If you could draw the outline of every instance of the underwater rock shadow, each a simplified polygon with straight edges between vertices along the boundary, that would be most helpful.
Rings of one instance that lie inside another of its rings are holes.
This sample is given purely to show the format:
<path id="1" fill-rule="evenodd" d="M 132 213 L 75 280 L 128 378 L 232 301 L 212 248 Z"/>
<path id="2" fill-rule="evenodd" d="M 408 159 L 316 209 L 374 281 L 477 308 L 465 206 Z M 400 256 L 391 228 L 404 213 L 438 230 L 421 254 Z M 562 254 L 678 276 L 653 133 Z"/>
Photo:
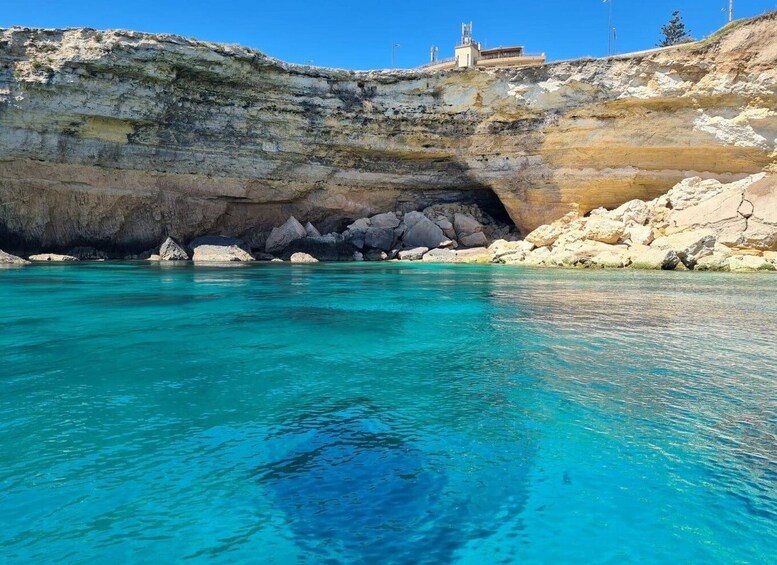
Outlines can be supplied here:
<path id="1" fill-rule="evenodd" d="M 457 492 L 456 478 L 436 469 L 431 457 L 416 440 L 404 438 L 391 414 L 383 411 L 366 398 L 355 398 L 325 407 L 312 407 L 287 424 L 282 436 L 296 436 L 295 446 L 285 457 L 257 468 L 254 476 L 271 493 L 278 508 L 284 512 L 300 546 L 310 552 L 330 551 L 351 562 L 438 563 L 451 561 L 455 551 L 473 539 L 487 537 L 505 521 L 505 517 L 519 514 L 526 500 L 528 467 L 517 462 L 526 461 L 525 455 L 516 456 L 517 473 L 511 473 L 511 478 L 519 477 L 522 483 L 513 487 L 518 494 L 507 501 L 501 497 Z M 500 479 L 496 476 L 479 477 L 475 482 Z M 467 494 L 477 495 L 477 500 L 468 500 Z"/>

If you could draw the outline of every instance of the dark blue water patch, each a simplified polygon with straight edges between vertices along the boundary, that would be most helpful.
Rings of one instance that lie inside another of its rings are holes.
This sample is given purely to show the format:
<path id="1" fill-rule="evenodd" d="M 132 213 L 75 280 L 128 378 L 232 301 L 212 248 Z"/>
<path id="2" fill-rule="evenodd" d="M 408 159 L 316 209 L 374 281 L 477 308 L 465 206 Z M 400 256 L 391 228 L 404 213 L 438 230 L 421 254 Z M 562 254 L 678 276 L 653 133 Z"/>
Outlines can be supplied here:
<path id="1" fill-rule="evenodd" d="M 516 443 L 487 447 L 513 454 L 511 468 L 504 474 L 489 466 L 479 469 L 475 477 L 450 477 L 420 442 L 412 438 L 420 431 L 408 432 L 391 414 L 364 397 L 350 400 L 301 411 L 303 415 L 285 423 L 281 441 L 297 446 L 281 458 L 258 468 L 254 474 L 262 486 L 270 490 L 279 508 L 285 513 L 299 545 L 314 553 L 321 547 L 335 548 L 354 563 L 449 563 L 457 549 L 473 539 L 487 537 L 498 527 L 494 517 L 499 514 L 502 518 L 518 516 L 525 502 L 525 486 L 528 458 L 517 454 Z M 511 499 L 487 494 L 470 498 L 462 496 L 464 483 L 488 484 L 507 480 L 510 485 Z M 473 450 L 473 459 L 478 460 L 479 444 Z"/>

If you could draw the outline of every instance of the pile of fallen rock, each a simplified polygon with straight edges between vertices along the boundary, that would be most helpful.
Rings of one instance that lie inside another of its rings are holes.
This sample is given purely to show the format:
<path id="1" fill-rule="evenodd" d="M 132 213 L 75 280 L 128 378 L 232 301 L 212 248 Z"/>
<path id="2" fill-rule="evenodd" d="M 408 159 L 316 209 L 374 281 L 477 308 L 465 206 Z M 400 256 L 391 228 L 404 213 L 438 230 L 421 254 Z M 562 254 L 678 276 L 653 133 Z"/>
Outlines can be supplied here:
<path id="1" fill-rule="evenodd" d="M 613 210 L 595 209 L 584 218 L 573 212 L 553 223 L 541 226 L 529 233 L 522 242 L 495 242 L 490 248 L 493 262 L 549 267 L 571 267 L 704 270 L 711 271 L 773 271 L 777 266 L 777 179 L 762 173 L 727 184 L 695 177 L 683 180 L 664 195 L 651 201 L 632 200 Z"/>
<path id="2" fill-rule="evenodd" d="M 242 240 L 223 236 L 202 236 L 184 246 L 169 237 L 159 247 L 133 258 L 155 261 L 193 261 L 203 263 L 241 262 L 258 260 L 309 263 L 321 261 L 378 261 L 393 260 L 453 263 L 496 263 L 546 267 L 632 268 L 643 269 L 729 271 L 775 271 L 777 263 L 777 178 L 761 173 L 727 184 L 695 177 L 683 180 L 664 195 L 651 201 L 632 200 L 613 210 L 596 209 L 583 216 L 573 212 L 550 224 L 540 226 L 521 240 L 509 226 L 499 224 L 475 205 L 449 204 L 432 206 L 421 211 L 381 213 L 354 221 L 341 233 L 322 234 L 309 221 L 305 226 L 293 217 L 271 231 L 262 249 L 253 249 Z M 0 251 L 0 264 L 26 264 L 30 261 L 105 260 L 107 255 L 90 247 L 77 247 L 64 255 L 50 254 L 33 255 L 26 260 Z"/>
<path id="3" fill-rule="evenodd" d="M 218 235 L 198 237 L 184 246 L 170 236 L 157 248 L 129 258 L 153 261 L 191 261 L 203 263 L 242 262 L 259 260 L 304 263 L 323 261 L 353 261 L 418 260 L 449 262 L 474 259 L 485 262 L 490 260 L 486 246 L 496 238 L 517 239 L 517 233 L 508 226 L 500 224 L 479 209 L 478 205 L 447 204 L 432 206 L 421 211 L 383 213 L 359 219 L 348 225 L 344 232 L 323 234 L 309 221 L 305 226 L 293 216 L 280 226 L 273 228 L 262 249 L 253 249 L 241 239 Z M 58 261 L 104 260 L 108 258 L 105 253 L 90 247 L 77 247 L 62 255 L 50 253 L 30 256 L 29 261 Z M 4 253 L 0 258 L 0 262 L 24 264 L 28 261 Z"/>

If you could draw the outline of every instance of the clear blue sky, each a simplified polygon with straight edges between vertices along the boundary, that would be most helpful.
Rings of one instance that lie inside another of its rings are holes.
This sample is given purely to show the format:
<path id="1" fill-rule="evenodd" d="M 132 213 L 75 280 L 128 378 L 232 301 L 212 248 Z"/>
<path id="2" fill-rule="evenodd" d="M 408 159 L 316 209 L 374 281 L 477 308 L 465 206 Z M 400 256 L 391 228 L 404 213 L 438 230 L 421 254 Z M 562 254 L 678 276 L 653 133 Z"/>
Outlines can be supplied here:
<path id="1" fill-rule="evenodd" d="M 391 45 L 397 42 L 396 66 L 409 68 L 427 62 L 430 45 L 439 45 L 441 58 L 451 56 L 453 46 L 459 38 L 461 21 L 474 21 L 474 38 L 488 47 L 516 44 L 524 45 L 531 52 L 546 52 L 549 60 L 606 55 L 608 5 L 601 0 L 538 0 L 534 2 L 511 0 L 458 1 L 417 0 L 369 1 L 229 0 L 220 2 L 209 0 L 0 0 L 0 27 L 12 26 L 122 28 L 151 32 L 168 32 L 199 39 L 247 45 L 286 61 L 355 69 L 385 68 L 391 65 Z M 724 9 L 729 0 L 614 0 L 614 25 L 617 30 L 617 52 L 625 52 L 653 47 L 659 38 L 660 26 L 668 21 L 673 10 L 680 9 L 695 38 L 704 37 L 726 23 Z M 748 17 L 777 9 L 777 0 L 735 0 L 735 18 Z"/>

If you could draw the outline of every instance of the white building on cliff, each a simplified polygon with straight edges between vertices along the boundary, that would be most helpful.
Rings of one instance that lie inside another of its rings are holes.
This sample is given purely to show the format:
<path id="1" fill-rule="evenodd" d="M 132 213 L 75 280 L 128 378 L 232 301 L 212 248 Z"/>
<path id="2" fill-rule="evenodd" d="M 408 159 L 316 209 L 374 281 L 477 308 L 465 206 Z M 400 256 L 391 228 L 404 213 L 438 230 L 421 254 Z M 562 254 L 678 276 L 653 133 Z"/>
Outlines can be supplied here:
<path id="1" fill-rule="evenodd" d="M 543 64 L 546 58 L 545 53 L 537 54 L 526 54 L 523 46 L 513 46 L 482 49 L 481 44 L 472 38 L 472 23 L 463 23 L 461 41 L 454 49 L 454 57 L 441 60 L 437 58 L 437 48 L 433 47 L 431 51 L 430 62 L 421 67 L 426 70 L 437 70 L 459 68 L 482 67 L 517 67 Z"/>

